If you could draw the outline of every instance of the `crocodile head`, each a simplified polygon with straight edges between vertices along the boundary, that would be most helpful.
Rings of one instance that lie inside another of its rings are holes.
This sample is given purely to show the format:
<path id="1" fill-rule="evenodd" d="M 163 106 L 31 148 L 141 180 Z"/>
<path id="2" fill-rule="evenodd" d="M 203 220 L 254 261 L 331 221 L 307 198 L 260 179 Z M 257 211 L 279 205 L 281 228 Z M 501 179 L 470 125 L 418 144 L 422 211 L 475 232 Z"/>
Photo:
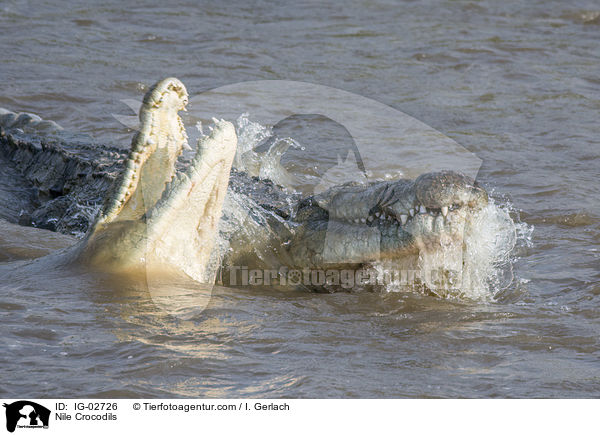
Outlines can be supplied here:
<path id="1" fill-rule="evenodd" d="M 413 182 L 406 183 L 402 182 L 391 183 L 388 187 L 388 192 L 383 192 L 383 198 L 372 208 L 367 220 L 369 224 L 378 228 L 382 235 L 381 242 L 381 258 L 392 259 L 408 251 L 418 251 L 430 250 L 462 240 L 466 225 L 474 214 L 488 203 L 488 194 L 476 181 L 457 172 L 445 171 L 423 174 Z"/>
<path id="2" fill-rule="evenodd" d="M 403 180 L 378 182 L 368 185 L 348 184 L 332 188 L 325 192 L 308 198 L 300 204 L 297 214 L 299 225 L 289 246 L 293 260 L 300 266 L 319 267 L 365 263 L 380 260 L 394 260 L 462 240 L 465 226 L 474 214 L 488 203 L 488 194 L 475 180 L 456 172 L 444 171 L 424 174 L 413 180 Z"/>
<path id="3" fill-rule="evenodd" d="M 214 120 L 215 124 L 210 135 L 199 141 L 196 155 L 185 170 L 176 171 L 176 162 L 188 140 L 178 112 L 186 107 L 188 96 L 184 86 L 178 79 L 168 78 L 157 83 L 146 94 L 140 110 L 141 128 L 134 137 L 124 169 L 108 194 L 98 218 L 77 252 L 77 259 L 84 264 L 112 272 L 154 271 L 183 272 L 194 279 L 203 282 L 214 282 L 214 270 L 209 270 L 208 266 L 229 178 L 230 169 L 237 145 L 237 137 L 233 126 L 230 122 Z"/>

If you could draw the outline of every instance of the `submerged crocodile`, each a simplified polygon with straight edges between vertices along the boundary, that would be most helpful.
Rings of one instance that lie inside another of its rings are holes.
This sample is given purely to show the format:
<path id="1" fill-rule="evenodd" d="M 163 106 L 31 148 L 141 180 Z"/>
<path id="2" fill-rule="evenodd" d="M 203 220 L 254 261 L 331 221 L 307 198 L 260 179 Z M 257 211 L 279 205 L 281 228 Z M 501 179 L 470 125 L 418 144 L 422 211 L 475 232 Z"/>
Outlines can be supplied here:
<path id="1" fill-rule="evenodd" d="M 219 266 L 233 267 L 240 265 L 259 268 L 318 269 L 358 269 L 372 266 L 374 262 L 388 261 L 411 266 L 422 252 L 461 242 L 465 226 L 488 202 L 487 192 L 469 177 L 450 171 L 423 174 L 416 179 L 340 185 L 319 194 L 303 198 L 286 192 L 274 184 L 231 169 L 237 142 L 235 127 L 227 121 L 215 120 L 211 134 L 200 139 L 195 156 L 191 160 L 177 159 L 188 144 L 185 129 L 178 112 L 184 109 L 188 98 L 184 85 L 178 79 L 170 78 L 159 82 L 146 93 L 140 112 L 141 125 L 127 154 L 117 148 L 85 144 L 75 140 L 49 140 L 39 134 L 57 127 L 33 115 L 0 111 L 0 158 L 18 172 L 31 187 L 20 215 L 11 217 L 13 221 L 66 233 L 86 234 L 78 243 L 52 257 L 60 264 L 77 264 L 116 273 L 134 273 L 138 271 L 181 272 L 199 282 L 214 283 Z M 334 283 L 304 285 L 316 291 L 335 291 L 341 288 Z M 222 276 L 224 283 L 232 284 L 228 278 Z"/>

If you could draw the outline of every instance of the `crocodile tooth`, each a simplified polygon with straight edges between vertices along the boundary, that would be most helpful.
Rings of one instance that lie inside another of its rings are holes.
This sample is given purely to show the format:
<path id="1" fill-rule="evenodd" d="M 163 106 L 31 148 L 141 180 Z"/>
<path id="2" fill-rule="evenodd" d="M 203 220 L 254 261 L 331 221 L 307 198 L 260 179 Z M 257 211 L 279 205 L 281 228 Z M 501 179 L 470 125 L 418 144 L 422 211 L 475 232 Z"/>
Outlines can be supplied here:
<path id="1" fill-rule="evenodd" d="M 365 218 L 361 218 L 360 222 L 361 220 L 361 223 L 365 224 L 366 223 L 366 219 Z"/>
<path id="2" fill-rule="evenodd" d="M 413 216 L 414 218 L 415 212 L 415 210 L 414 209 L 410 209 L 409 212 L 412 218 Z"/>
<path id="3" fill-rule="evenodd" d="M 406 215 L 401 215 L 400 218 L 403 226 L 404 225 L 405 225 L 408 219 L 408 216 Z"/>
<path id="4" fill-rule="evenodd" d="M 354 218 L 354 223 L 358 224 L 359 222 L 360 224 L 360 219 L 356 218 L 355 220 Z"/>
<path id="5" fill-rule="evenodd" d="M 426 209 L 425 207 L 421 205 L 419 211 L 421 214 L 425 214 L 426 213 Z"/>
<path id="6" fill-rule="evenodd" d="M 378 219 L 379 218 L 381 214 L 380 212 L 376 212 L 375 215 Z"/>
<path id="7" fill-rule="evenodd" d="M 369 223 L 373 222 L 374 218 L 373 216 L 369 216 L 367 219 L 368 224 Z"/>
<path id="8" fill-rule="evenodd" d="M 448 207 L 446 206 L 441 208 L 442 214 L 445 217 L 448 213 Z"/>

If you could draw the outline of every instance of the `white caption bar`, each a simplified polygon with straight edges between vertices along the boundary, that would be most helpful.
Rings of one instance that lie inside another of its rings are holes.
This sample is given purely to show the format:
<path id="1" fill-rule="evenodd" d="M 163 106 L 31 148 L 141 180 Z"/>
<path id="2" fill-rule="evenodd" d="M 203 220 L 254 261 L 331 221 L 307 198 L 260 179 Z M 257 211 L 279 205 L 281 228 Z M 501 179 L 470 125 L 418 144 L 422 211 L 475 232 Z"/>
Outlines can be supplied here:
<path id="1" fill-rule="evenodd" d="M 74 434 L 139 433 L 143 434 L 228 433 L 259 433 L 263 434 L 300 433 L 387 433 L 392 430 L 396 433 L 482 434 L 531 433 L 587 433 L 591 429 L 597 432 L 597 418 L 598 400 L 343 400 L 195 399 L 76 399 L 14 399 L 0 399 L 4 406 L 0 433 L 31 434 Z"/>

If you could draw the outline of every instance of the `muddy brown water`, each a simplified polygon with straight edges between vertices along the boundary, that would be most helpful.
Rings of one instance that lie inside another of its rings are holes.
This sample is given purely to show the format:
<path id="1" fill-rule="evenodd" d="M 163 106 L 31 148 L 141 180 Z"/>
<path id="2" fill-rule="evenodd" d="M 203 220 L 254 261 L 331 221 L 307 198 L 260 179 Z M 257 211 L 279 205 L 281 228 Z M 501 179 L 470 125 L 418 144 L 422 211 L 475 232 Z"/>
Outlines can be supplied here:
<path id="1" fill-rule="evenodd" d="M 110 0 L 97 5 L 70 0 L 57 9 L 48 2 L 10 0 L 0 3 L 0 44 L 4 51 L 0 66 L 0 107 L 32 112 L 99 141 L 126 147 L 132 133 L 111 115 L 133 115 L 122 99 L 140 99 L 148 85 L 165 76 L 178 76 L 194 93 L 247 80 L 283 79 L 328 85 L 370 98 L 410 115 L 450 137 L 483 160 L 478 179 L 507 203 L 532 231 L 530 244 L 514 251 L 514 280 L 492 301 L 446 300 L 416 293 L 318 295 L 261 288 L 215 288 L 208 309 L 186 320 L 166 314 L 155 305 L 142 284 L 118 284 L 104 276 L 50 269 L 0 282 L 0 395 L 18 397 L 600 397 L 600 125 L 597 120 L 600 112 L 600 5 L 593 1 L 473 2 L 469 1 L 419 2 L 354 1 L 328 5 L 312 2 L 235 2 L 224 7 L 218 2 L 150 2 L 128 7 Z M 2 224 L 0 261 L 23 257 L 36 256 L 75 242 L 74 238 Z M 0 175 L 7 185 L 0 190 L 3 218 L 15 219 L 27 191 L 13 182 L 19 178 L 6 166 Z M 300 130 L 298 141 L 310 141 L 314 131 L 327 132 L 318 120 Z M 327 156 L 304 154 L 307 169 Z M 321 132 L 318 140 L 337 140 Z"/>

